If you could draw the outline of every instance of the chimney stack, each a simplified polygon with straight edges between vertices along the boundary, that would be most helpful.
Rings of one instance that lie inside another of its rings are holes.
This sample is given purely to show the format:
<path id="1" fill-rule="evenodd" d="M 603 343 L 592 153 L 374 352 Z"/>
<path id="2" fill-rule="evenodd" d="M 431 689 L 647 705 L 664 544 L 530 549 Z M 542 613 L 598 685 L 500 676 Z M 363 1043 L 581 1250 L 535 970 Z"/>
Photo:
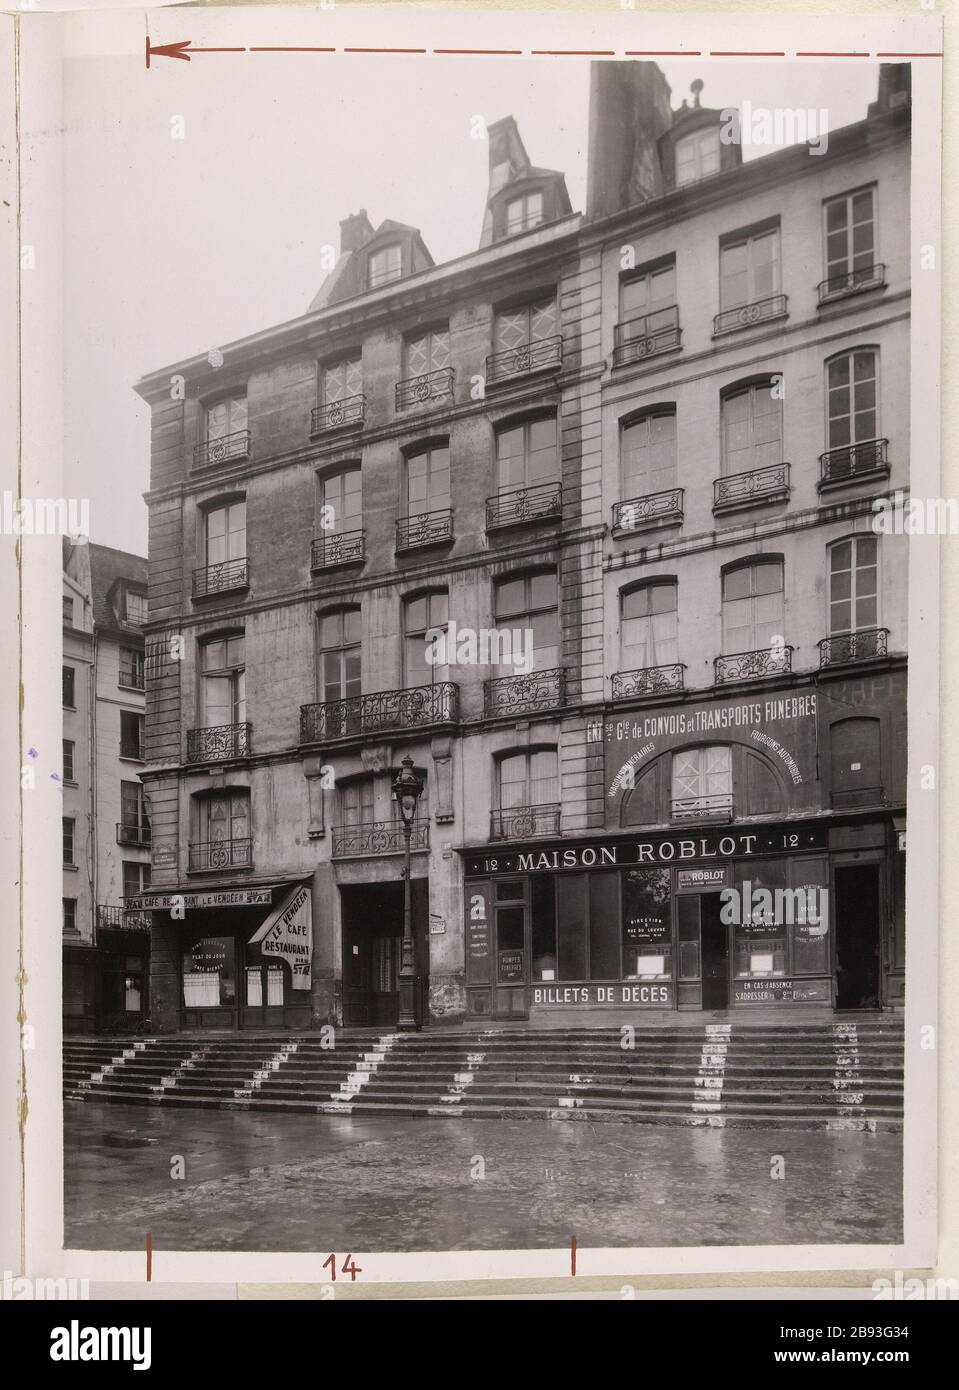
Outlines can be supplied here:
<path id="1" fill-rule="evenodd" d="M 366 208 L 343 219 L 340 223 L 340 255 L 357 250 L 371 238 L 374 230 L 368 219 Z"/>
<path id="2" fill-rule="evenodd" d="M 660 68 L 655 62 L 638 61 L 634 62 L 597 62 L 592 64 L 590 92 L 586 219 L 591 221 L 658 196 L 663 190 L 663 178 L 659 155 L 658 139 L 672 127 L 670 88 Z"/>

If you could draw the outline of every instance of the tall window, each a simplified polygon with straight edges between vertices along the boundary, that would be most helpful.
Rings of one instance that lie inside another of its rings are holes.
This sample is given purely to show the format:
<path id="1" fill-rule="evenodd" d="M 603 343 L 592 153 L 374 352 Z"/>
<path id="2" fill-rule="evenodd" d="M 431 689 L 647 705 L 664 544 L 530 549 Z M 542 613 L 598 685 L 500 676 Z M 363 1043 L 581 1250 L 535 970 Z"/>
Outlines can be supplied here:
<path id="1" fill-rule="evenodd" d="M 148 612 L 148 600 L 146 594 L 127 589 L 124 595 L 124 616 L 127 622 L 141 627 L 147 620 Z"/>
<path id="2" fill-rule="evenodd" d="M 245 690 L 245 639 L 242 633 L 213 639 L 202 643 L 200 648 L 201 666 L 201 704 L 200 717 L 202 727 L 209 728 L 244 723 L 246 719 Z"/>
<path id="3" fill-rule="evenodd" d="M 75 818 L 63 817 L 62 822 L 62 842 L 63 864 L 72 867 L 75 863 Z"/>
<path id="4" fill-rule="evenodd" d="M 835 543 L 829 547 L 829 635 L 839 635 L 876 627 L 878 623 L 878 539 L 874 536 L 860 535 Z"/>
<path id="5" fill-rule="evenodd" d="M 878 435 L 877 390 L 877 355 L 873 350 L 863 349 L 847 353 L 828 361 L 827 371 L 828 449 L 832 449 L 875 439 Z"/>
<path id="6" fill-rule="evenodd" d="M 521 807 L 551 805 L 559 803 L 558 757 L 555 748 L 509 755 L 499 759 L 497 767 L 498 773 L 497 783 L 500 809 L 509 810 Z"/>
<path id="7" fill-rule="evenodd" d="M 782 402 L 772 382 L 754 384 L 724 394 L 721 400 L 722 430 L 722 475 L 729 476 L 782 463 Z"/>
<path id="8" fill-rule="evenodd" d="M 559 331 L 557 305 L 554 295 L 544 299 L 513 309 L 498 312 L 495 317 L 494 328 L 494 352 L 499 352 L 511 350 L 529 343 L 539 342 L 558 335 Z"/>
<path id="9" fill-rule="evenodd" d="M 360 468 L 353 467 L 320 479 L 318 488 L 319 520 L 317 531 L 318 536 L 330 536 L 362 529 L 362 474 Z"/>
<path id="10" fill-rule="evenodd" d="M 147 891 L 151 883 L 151 867 L 149 863 L 130 861 L 122 861 L 122 897 L 128 897 L 141 894 Z"/>
<path id="11" fill-rule="evenodd" d="M 511 235 L 534 228 L 544 222 L 544 206 L 542 190 L 534 190 L 510 201 L 506 204 L 506 235 Z"/>
<path id="12" fill-rule="evenodd" d="M 729 655 L 758 650 L 772 645 L 773 638 L 782 635 L 784 622 L 784 589 L 782 560 L 755 561 L 726 570 L 722 578 L 723 653 Z"/>
<path id="13" fill-rule="evenodd" d="M 450 366 L 450 341 L 448 328 L 439 328 L 408 338 L 406 342 L 406 375 L 410 378 L 426 374 Z"/>
<path id="14" fill-rule="evenodd" d="M 410 518 L 433 511 L 450 509 L 450 457 L 448 444 L 423 449 L 407 458 L 407 513 Z"/>
<path id="15" fill-rule="evenodd" d="M 75 780 L 75 741 L 64 739 L 62 742 L 62 774 L 65 782 L 71 782 Z"/>
<path id="16" fill-rule="evenodd" d="M 62 622 L 72 627 L 74 619 L 74 598 L 65 594 L 62 598 Z"/>
<path id="17" fill-rule="evenodd" d="M 362 393 L 362 364 L 360 358 L 348 358 L 322 368 L 322 403 L 328 405 Z"/>
<path id="18" fill-rule="evenodd" d="M 676 423 L 675 408 L 671 406 L 651 410 L 623 427 L 621 437 L 621 451 L 623 476 L 622 495 L 624 499 L 639 498 L 675 487 L 676 481 Z"/>
<path id="19" fill-rule="evenodd" d="M 726 310 L 751 304 L 779 293 L 781 286 L 780 263 L 780 229 L 776 227 L 762 232 L 723 241 L 720 252 L 721 268 L 721 309 Z"/>
<path id="20" fill-rule="evenodd" d="M 120 710 L 120 757 L 125 759 L 142 760 L 143 754 L 143 716 L 136 711 Z"/>
<path id="21" fill-rule="evenodd" d="M 402 247 L 400 243 L 392 243 L 373 251 L 368 257 L 368 288 L 373 289 L 399 279 L 402 274 Z"/>
<path id="22" fill-rule="evenodd" d="M 835 277 L 852 275 L 854 284 L 856 274 L 867 276 L 876 259 L 875 210 L 875 190 L 870 188 L 847 194 L 825 203 L 825 275 L 827 280 Z"/>
<path id="23" fill-rule="evenodd" d="M 720 144 L 718 126 L 691 134 L 677 141 L 675 148 L 675 177 L 677 186 L 685 185 L 718 172 L 720 167 Z"/>
<path id="24" fill-rule="evenodd" d="M 75 708 L 75 668 L 64 665 L 62 669 L 62 704 L 64 708 Z"/>
<path id="25" fill-rule="evenodd" d="M 248 425 L 247 398 L 245 393 L 239 393 L 219 400 L 207 406 L 205 414 L 205 437 L 207 442 L 214 442 L 241 431 L 245 431 Z"/>
<path id="26" fill-rule="evenodd" d="M 149 820 L 147 814 L 142 784 L 137 781 L 120 781 L 121 801 L 121 827 L 129 832 L 129 839 L 145 841 L 149 830 Z"/>
<path id="27" fill-rule="evenodd" d="M 341 823 L 346 826 L 356 826 L 370 823 L 376 819 L 374 811 L 374 780 L 370 777 L 363 777 L 344 783 L 339 787 L 339 798 Z"/>
<path id="28" fill-rule="evenodd" d="M 404 642 L 404 688 L 412 688 L 427 685 L 446 678 L 446 669 L 428 661 L 428 653 L 435 648 L 435 638 L 446 629 L 448 621 L 448 591 L 438 590 L 408 598 L 404 604 L 403 620 Z"/>
<path id="29" fill-rule="evenodd" d="M 246 522 L 245 501 L 239 501 L 211 510 L 206 515 L 206 562 L 208 566 L 214 566 L 246 557 Z"/>
<path id="30" fill-rule="evenodd" d="M 514 487 L 527 486 L 556 480 L 558 473 L 557 429 L 555 416 L 527 421 L 498 431 L 496 441 L 499 491 L 504 491 Z"/>
<path id="31" fill-rule="evenodd" d="M 678 625 L 677 582 L 673 579 L 641 585 L 623 592 L 620 597 L 620 670 L 633 671 L 676 663 L 678 659 Z"/>
<path id="32" fill-rule="evenodd" d="M 498 629 L 517 630 L 530 633 L 523 641 L 532 642 L 532 665 L 535 670 L 551 670 L 559 665 L 560 642 L 557 576 L 555 570 L 501 581 L 495 586 L 494 603 L 495 624 Z M 504 670 L 515 669 L 512 665 Z"/>
<path id="33" fill-rule="evenodd" d="M 199 842 L 214 845 L 226 842 L 248 841 L 250 837 L 250 793 L 244 789 L 197 798 Z M 234 855 L 232 862 L 240 862 Z M 215 866 L 215 861 L 211 861 L 211 866 Z"/>
<path id="34" fill-rule="evenodd" d="M 144 678 L 145 660 L 143 652 L 134 648 L 120 647 L 119 652 L 119 685 L 127 688 L 144 689 Z"/>
<path id="35" fill-rule="evenodd" d="M 645 270 L 641 270 L 620 282 L 620 322 L 625 323 L 676 305 L 676 276 L 675 261 Z M 658 326 L 666 326 L 665 316 L 661 325 L 654 320 L 647 328 L 650 333 Z"/>
<path id="36" fill-rule="evenodd" d="M 77 930 L 76 920 L 77 912 L 77 898 L 62 898 L 63 918 L 63 930 L 65 934 L 74 934 Z"/>
<path id="37" fill-rule="evenodd" d="M 319 659 L 318 664 L 319 686 L 319 698 L 321 702 L 337 701 L 358 696 L 361 692 L 361 612 L 359 608 L 349 608 L 321 614 L 319 620 Z"/>
<path id="38" fill-rule="evenodd" d="M 672 754 L 672 810 L 675 817 L 717 814 L 730 810 L 732 805 L 732 773 L 730 748 L 725 745 L 712 745 L 685 750 Z"/>

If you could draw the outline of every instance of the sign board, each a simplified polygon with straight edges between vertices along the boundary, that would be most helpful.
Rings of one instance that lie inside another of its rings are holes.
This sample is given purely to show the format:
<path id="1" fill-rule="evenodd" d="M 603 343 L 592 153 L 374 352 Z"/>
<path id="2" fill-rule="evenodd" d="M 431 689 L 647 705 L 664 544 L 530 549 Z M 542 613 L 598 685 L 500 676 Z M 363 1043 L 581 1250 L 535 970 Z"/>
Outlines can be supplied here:
<path id="1" fill-rule="evenodd" d="M 490 891 L 488 885 L 468 885 L 466 897 L 466 920 L 467 926 L 466 959 L 468 984 L 490 984 Z"/>
<path id="2" fill-rule="evenodd" d="M 524 954 L 522 950 L 501 950 L 498 954 L 498 983 L 522 983 L 525 977 L 524 966 Z"/>
<path id="3" fill-rule="evenodd" d="M 830 1002 L 831 994 L 829 980 L 781 979 L 746 979 L 733 981 L 733 1003 L 738 1005 L 765 1004 L 776 1002 Z"/>
<path id="4" fill-rule="evenodd" d="M 701 868 L 697 869 L 682 869 L 678 871 L 677 890 L 707 890 L 713 888 L 722 888 L 726 882 L 726 870 L 722 868 Z"/>
<path id="5" fill-rule="evenodd" d="M 530 988 L 530 1008 L 556 1007 L 565 1008 L 603 1008 L 618 1009 L 633 1006 L 673 1008 L 673 982 L 641 983 L 625 981 L 606 985 L 597 985 L 591 982 L 580 984 L 537 984 Z"/>
<path id="6" fill-rule="evenodd" d="M 187 893 L 183 894 L 140 894 L 123 897 L 124 910 L 137 911 L 170 910 L 174 905 L 189 908 L 212 908 L 269 904 L 272 900 L 272 888 L 267 887 L 245 889 Z"/>
<path id="7" fill-rule="evenodd" d="M 267 918 L 251 939 L 250 944 L 259 944 L 263 956 L 285 959 L 291 968 L 293 989 L 309 990 L 311 982 L 312 936 L 311 892 L 308 885 L 300 885 L 289 893 L 285 899 Z"/>

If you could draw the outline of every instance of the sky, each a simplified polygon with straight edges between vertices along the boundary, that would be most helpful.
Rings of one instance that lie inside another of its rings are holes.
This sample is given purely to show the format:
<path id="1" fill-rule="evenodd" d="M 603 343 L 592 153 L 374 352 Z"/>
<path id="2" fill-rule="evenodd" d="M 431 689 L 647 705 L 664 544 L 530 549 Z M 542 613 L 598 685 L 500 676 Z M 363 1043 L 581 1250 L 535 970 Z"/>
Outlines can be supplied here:
<path id="1" fill-rule="evenodd" d="M 283 56 L 258 55 L 255 81 L 240 80 L 231 59 L 209 62 L 198 81 L 198 64 L 167 60 L 158 72 L 145 73 L 141 52 L 67 57 L 63 69 L 64 400 L 66 493 L 91 499 L 91 540 L 146 553 L 146 508 L 141 498 L 149 479 L 149 412 L 131 387 L 142 374 L 304 313 L 323 278 L 322 247 L 339 247 L 339 220 L 365 206 L 375 227 L 386 217 L 418 227 L 438 264 L 478 247 L 488 176 L 487 143 L 472 136 L 478 114 L 488 123 L 512 113 L 534 164 L 564 171 L 574 211 L 584 209 L 589 62 L 448 58 L 400 63 L 385 58 L 331 59 L 322 67 Z M 701 59 L 662 62 L 677 107 L 696 76 L 705 80 L 701 103 L 715 108 L 740 105 L 828 108 L 829 129 L 863 118 L 879 76 L 875 64 L 740 63 Z"/>

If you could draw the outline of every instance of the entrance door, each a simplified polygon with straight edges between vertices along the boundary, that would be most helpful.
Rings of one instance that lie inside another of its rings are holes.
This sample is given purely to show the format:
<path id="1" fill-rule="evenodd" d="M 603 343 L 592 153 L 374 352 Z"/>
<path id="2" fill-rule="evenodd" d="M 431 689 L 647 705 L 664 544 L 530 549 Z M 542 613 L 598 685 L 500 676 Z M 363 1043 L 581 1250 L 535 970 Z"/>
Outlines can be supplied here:
<path id="1" fill-rule="evenodd" d="M 344 1023 L 348 1026 L 395 1026 L 399 1016 L 399 989 L 404 907 L 404 883 L 391 881 L 375 884 L 342 886 Z M 417 1018 L 425 1022 L 429 961 L 425 926 L 428 910 L 428 886 L 426 880 L 413 879 L 411 901 L 415 950 L 414 963 L 418 986 L 414 1003 Z"/>
<path id="2" fill-rule="evenodd" d="M 285 992 L 284 967 L 282 963 L 257 960 L 246 964 L 244 972 L 244 992 L 242 1018 L 242 1027 L 273 1027 L 282 1028 L 284 1024 L 284 998 Z"/>
<path id="3" fill-rule="evenodd" d="M 702 1005 L 704 1010 L 726 1010 L 729 1004 L 729 973 L 728 928 L 720 919 L 721 898 L 718 893 L 699 895 L 702 954 Z"/>
<path id="4" fill-rule="evenodd" d="M 835 868 L 836 980 L 836 1009 L 876 1009 L 880 1007 L 880 910 L 879 865 L 874 863 Z"/>

